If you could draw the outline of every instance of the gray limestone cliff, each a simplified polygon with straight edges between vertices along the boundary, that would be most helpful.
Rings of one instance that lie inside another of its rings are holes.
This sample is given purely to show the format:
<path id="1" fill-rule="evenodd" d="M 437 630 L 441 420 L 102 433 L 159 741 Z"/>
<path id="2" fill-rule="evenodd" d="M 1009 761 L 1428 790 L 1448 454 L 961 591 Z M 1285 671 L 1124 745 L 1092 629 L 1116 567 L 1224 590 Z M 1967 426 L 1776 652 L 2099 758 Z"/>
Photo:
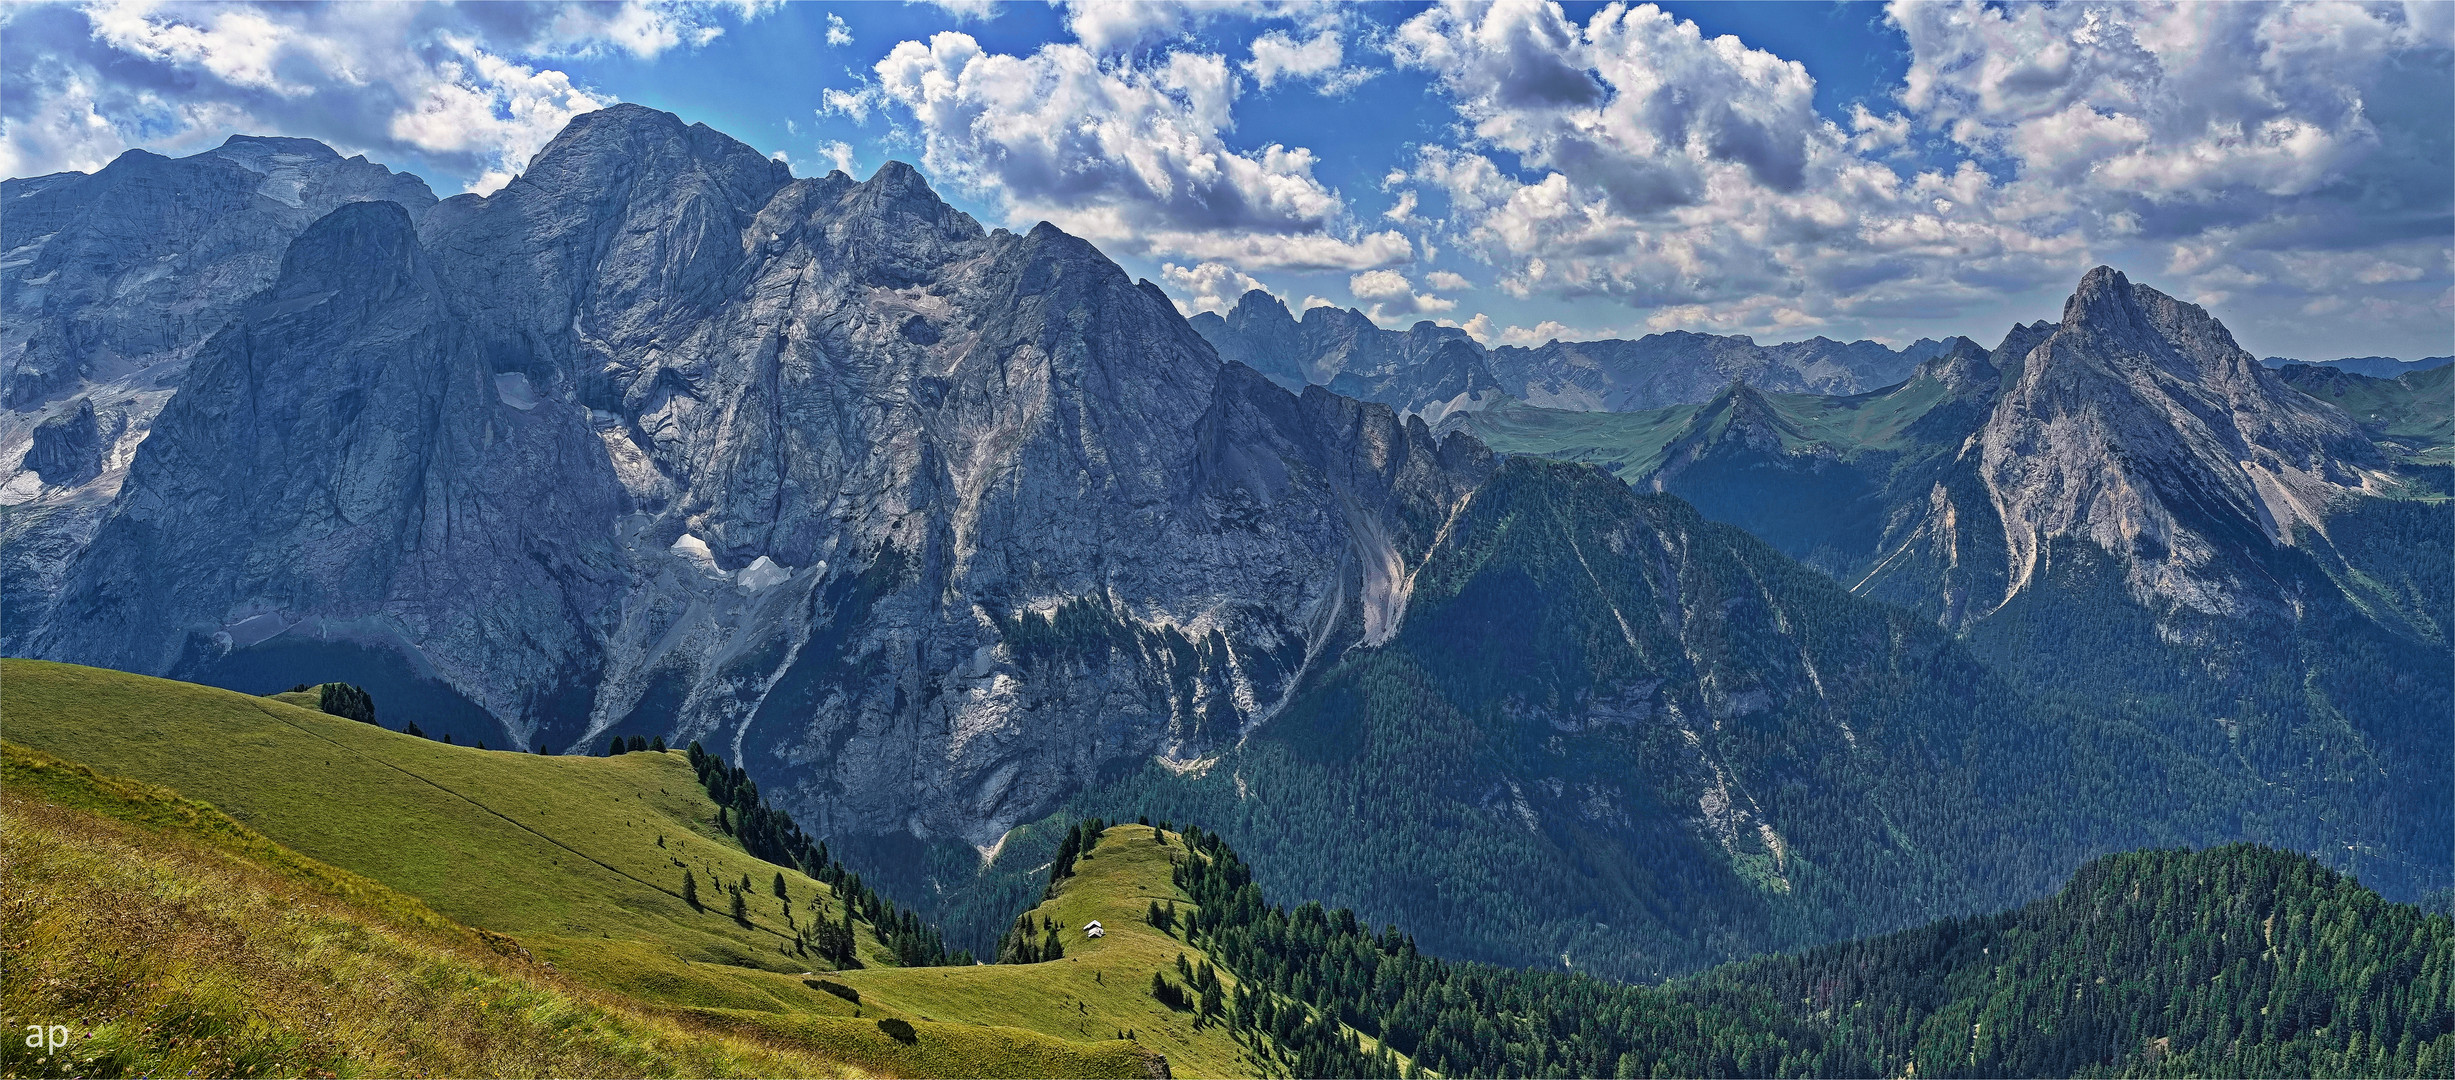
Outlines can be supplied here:
<path id="1" fill-rule="evenodd" d="M 19 647 L 58 589 L 64 558 L 86 544 L 154 418 L 184 377 L 187 362 L 248 298 L 274 281 L 288 243 L 316 220 L 347 203 L 374 199 L 399 203 L 415 218 L 436 202 L 422 180 L 355 158 L 346 159 L 313 140 L 235 136 L 216 149 L 176 160 L 133 149 L 93 174 L 66 173 L 0 182 L 0 400 L 0 641 Z"/>
<path id="2" fill-rule="evenodd" d="M 586 746 L 610 730 L 698 740 L 745 763 L 814 830 L 958 839 L 983 848 L 1118 761 L 1197 762 L 1273 714 L 1309 667 L 1353 644 L 1386 638 L 1403 614 L 1413 569 L 1492 464 L 1471 438 L 1436 442 L 1421 420 L 1310 388 L 1300 396 L 1217 354 L 1158 291 L 1055 227 L 989 232 L 939 199 L 909 166 L 799 180 L 737 141 L 651 110 L 625 105 L 577 119 L 501 192 L 449 199 L 415 217 L 386 202 L 341 208 L 291 243 L 277 277 L 201 348 L 91 543 L 60 561 L 58 600 L 22 640 L 39 655 L 226 682 L 269 679 L 280 664 L 385 663 L 422 693 L 447 692 L 517 745 Z"/>
<path id="3" fill-rule="evenodd" d="M 2239 346 L 2207 312 L 2100 267 L 2083 277 L 2058 323 L 2016 327 L 1992 361 L 2004 371 L 2001 393 L 1957 455 L 1962 467 L 1937 480 L 1923 514 L 1904 520 L 1891 555 L 1865 584 L 1878 596 L 1894 590 L 1885 576 L 1971 569 L 1983 577 L 1953 609 L 1963 618 L 1981 618 L 2031 586 L 2058 540 L 2084 541 L 2116 561 L 2131 597 L 2154 608 L 2221 616 L 2290 603 L 2250 569 L 2271 546 L 2295 544 L 2297 526 L 2324 532 L 2330 512 L 2384 479 L 2380 454 L 2349 415 L 2293 389 Z"/>

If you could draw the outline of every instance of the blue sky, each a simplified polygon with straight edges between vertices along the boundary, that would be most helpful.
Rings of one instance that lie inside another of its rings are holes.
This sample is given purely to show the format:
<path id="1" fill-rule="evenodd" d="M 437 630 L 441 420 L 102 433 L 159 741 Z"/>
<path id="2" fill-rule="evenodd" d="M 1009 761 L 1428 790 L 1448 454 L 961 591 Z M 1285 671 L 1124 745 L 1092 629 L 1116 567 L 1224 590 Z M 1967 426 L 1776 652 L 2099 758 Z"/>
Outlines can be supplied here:
<path id="1" fill-rule="evenodd" d="M 2314 357 L 2455 352 L 2455 17 L 2450 5 L 1458 4 L 1263 4 L 1117 4 L 85 5 L 14 7 L 0 13 L 0 164 L 9 176 L 98 167 L 129 147 L 194 153 L 236 132 L 306 135 L 426 177 L 439 194 L 498 188 L 572 115 L 621 100 L 667 109 L 784 157 L 801 176 L 907 159 L 984 223 L 1022 228 L 1049 218 L 1170 291 L 1190 313 L 1263 286 L 1291 305 L 1352 305 L 1395 327 L 1424 317 L 1459 324 L 1492 344 L 1686 330 L 1893 340 L 1964 333 L 1991 344 L 2012 321 L 2054 317 L 2077 276 L 2100 261 L 2214 311 L 2253 352 Z"/>

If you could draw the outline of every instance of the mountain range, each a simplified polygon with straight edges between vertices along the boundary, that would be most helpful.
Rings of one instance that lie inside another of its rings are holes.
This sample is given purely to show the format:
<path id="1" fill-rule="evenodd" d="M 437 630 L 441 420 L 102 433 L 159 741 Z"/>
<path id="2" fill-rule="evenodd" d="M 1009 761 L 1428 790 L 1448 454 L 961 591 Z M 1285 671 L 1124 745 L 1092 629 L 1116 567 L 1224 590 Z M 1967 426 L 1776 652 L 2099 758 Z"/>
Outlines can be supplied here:
<path id="1" fill-rule="evenodd" d="M 420 182 L 300 141 L 247 139 L 176 161 L 133 152 L 100 171 L 1 184 L 2 461 L 0 651 L 262 691 L 347 680 L 436 736 L 563 752 L 634 734 L 705 743 L 857 867 L 978 951 L 1014 915 L 997 884 L 1040 865 L 1050 815 L 1170 813 L 1228 836 L 1273 890 L 1399 918 L 1444 955 L 1644 978 L 2033 899 L 2101 851 L 2251 838 L 2314 853 L 2398 897 L 2448 885 L 2446 461 L 2416 374 L 2331 388 L 2259 365 L 2207 314 L 2101 267 L 2082 279 L 2059 320 L 2015 327 L 2002 344 L 1756 343 L 1697 334 L 1487 350 L 1453 328 L 1383 331 L 1358 313 L 1314 308 L 1299 321 L 1263 293 L 1188 321 L 1163 292 L 1057 228 L 984 229 L 901 164 L 807 179 L 708 127 L 621 105 L 576 119 L 500 192 L 435 201 Z"/>
<path id="2" fill-rule="evenodd" d="M 2377 356 L 2341 358 L 2327 361 L 2309 361 L 2273 356 L 2263 358 L 2261 362 L 2270 367 L 2285 368 L 2308 367 L 2340 370 L 2375 378 L 2393 379 L 2408 373 L 2425 371 L 2455 363 L 2455 356 L 2426 357 L 2413 361 L 2405 361 L 2390 357 Z"/>
<path id="3" fill-rule="evenodd" d="M 1326 385 L 1333 391 L 1424 416 L 1428 422 L 1495 403 L 1504 396 L 1541 407 L 1586 411 L 1626 411 L 1702 402 L 1733 380 L 1776 392 L 1857 393 L 1901 381 L 1922 361 L 1942 352 L 1949 343 L 1925 338 L 1897 350 L 1874 341 L 1836 342 L 1822 337 L 1766 346 L 1744 335 L 1724 336 L 1678 331 L 1631 340 L 1551 341 L 1539 347 L 1503 346 L 1487 350 L 1461 329 L 1421 320 L 1406 331 L 1383 330 L 1361 311 L 1324 306 L 1307 308 L 1299 322 L 1271 293 L 1253 289 L 1224 314 L 1198 312 L 1189 322 L 1224 358 L 1247 364 L 1284 386 Z"/>

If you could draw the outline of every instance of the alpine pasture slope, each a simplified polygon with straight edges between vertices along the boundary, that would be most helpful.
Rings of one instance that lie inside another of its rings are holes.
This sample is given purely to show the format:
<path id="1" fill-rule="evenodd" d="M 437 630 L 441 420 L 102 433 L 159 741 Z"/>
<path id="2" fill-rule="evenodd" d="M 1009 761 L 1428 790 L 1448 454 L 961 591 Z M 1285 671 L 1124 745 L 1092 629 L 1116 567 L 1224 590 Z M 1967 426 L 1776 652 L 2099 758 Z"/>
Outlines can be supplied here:
<path id="1" fill-rule="evenodd" d="M 1181 1060 L 1197 1075 L 1266 1075 L 1267 1042 L 1248 1047 L 1148 997 L 1148 980 L 1183 951 L 1198 963 L 1203 951 L 1110 916 L 1111 936 L 1054 964 L 899 970 L 871 927 L 858 927 L 856 969 L 788 952 L 794 926 L 843 919 L 843 906 L 827 884 L 749 856 L 726 832 L 682 753 L 632 753 L 610 758 L 544 756 L 441 744 L 270 698 L 99 669 L 12 659 L 0 662 L 0 705 L 15 761 L 54 760 L 166 790 L 280 853 L 274 864 L 324 866 L 449 922 L 478 929 L 535 961 L 535 975 L 613 997 L 627 1008 L 805 1055 L 745 1070 L 795 1073 L 804 1059 L 882 1075 L 1143 1075 Z M 1049 914 L 1140 910 L 1154 898 L 1190 903 L 1170 882 L 1166 850 L 1144 833 L 1152 858 L 1093 860 L 1050 901 Z M 610 1071 L 721 1072 L 712 1059 L 638 1060 Z M 72 888 L 29 917 L 72 925 L 83 920 Z M 11 796 L 25 803 L 60 803 L 11 768 Z M 916 1032 L 910 1043 L 882 1035 L 877 1020 L 905 1020 Z M 216 892 L 211 879 L 187 875 L 175 892 Z M 698 909 L 682 898 L 685 871 L 697 882 Z M 733 918 L 729 888 L 741 888 L 745 918 Z M 823 981 L 855 988 L 857 1002 L 821 987 Z M 781 875 L 791 909 L 772 890 Z"/>

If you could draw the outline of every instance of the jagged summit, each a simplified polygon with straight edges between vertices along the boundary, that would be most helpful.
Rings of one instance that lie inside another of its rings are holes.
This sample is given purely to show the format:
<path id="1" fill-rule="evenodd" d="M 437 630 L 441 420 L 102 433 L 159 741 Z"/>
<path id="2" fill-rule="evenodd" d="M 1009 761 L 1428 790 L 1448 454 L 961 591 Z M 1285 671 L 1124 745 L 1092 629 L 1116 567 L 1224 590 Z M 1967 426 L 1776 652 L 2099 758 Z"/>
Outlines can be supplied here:
<path id="1" fill-rule="evenodd" d="M 1254 289 L 1243 294 L 1227 315 L 1226 320 L 1231 324 L 1247 323 L 1257 319 L 1272 318 L 1293 321 L 1288 309 L 1278 297 L 1264 290 Z"/>
<path id="2" fill-rule="evenodd" d="M 2053 331 L 2028 350 L 1977 438 L 1978 470 L 2001 513 L 2011 566 L 2007 594 L 2017 594 L 2040 576 L 2058 539 L 2084 539 L 2118 559 L 2135 596 L 2213 614 L 2237 611 L 2263 592 L 2238 562 L 2268 544 L 2292 544 L 2297 527 L 2323 528 L 2331 503 L 2363 486 L 2362 468 L 2376 464 L 2376 452 L 2343 412 L 2292 390 L 2235 343 L 2228 330 L 2204 311 L 2099 266 L 2083 276 Z"/>

